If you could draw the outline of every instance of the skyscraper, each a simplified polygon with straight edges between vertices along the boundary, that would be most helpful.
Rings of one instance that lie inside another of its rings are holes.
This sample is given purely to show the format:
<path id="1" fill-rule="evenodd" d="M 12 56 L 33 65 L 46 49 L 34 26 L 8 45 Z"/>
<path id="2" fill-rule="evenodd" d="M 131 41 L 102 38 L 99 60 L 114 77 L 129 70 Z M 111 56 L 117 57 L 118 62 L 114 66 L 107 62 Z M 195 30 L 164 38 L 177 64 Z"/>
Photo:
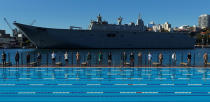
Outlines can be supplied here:
<path id="1" fill-rule="evenodd" d="M 202 28 L 210 28 L 210 15 L 204 14 L 202 15 L 200 15 L 198 21 L 199 27 Z"/>

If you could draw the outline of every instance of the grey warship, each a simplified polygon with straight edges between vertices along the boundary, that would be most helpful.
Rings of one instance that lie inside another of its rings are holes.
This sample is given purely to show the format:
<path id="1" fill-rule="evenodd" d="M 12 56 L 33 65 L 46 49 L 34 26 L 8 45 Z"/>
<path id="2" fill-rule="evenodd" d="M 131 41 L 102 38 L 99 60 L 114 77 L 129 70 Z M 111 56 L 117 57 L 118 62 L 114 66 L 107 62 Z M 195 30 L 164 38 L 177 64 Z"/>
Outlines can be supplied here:
<path id="1" fill-rule="evenodd" d="M 118 17 L 118 24 L 110 24 L 106 21 L 103 21 L 101 15 L 100 17 L 100 13 L 96 21 L 93 20 L 90 22 L 89 29 L 85 30 L 78 28 L 77 30 L 76 28 L 71 26 L 70 29 L 57 29 L 51 28 L 39 27 L 17 23 L 15 21 L 14 25 L 33 43 L 37 48 L 51 49 L 55 49 L 78 48 L 158 48 L 156 49 L 163 48 L 169 49 L 178 48 L 194 48 L 195 40 L 192 38 L 186 33 L 182 33 L 160 32 L 149 32 L 145 30 L 144 21 L 139 17 L 136 24 L 134 23 L 126 24 L 122 24 L 122 17 Z"/>

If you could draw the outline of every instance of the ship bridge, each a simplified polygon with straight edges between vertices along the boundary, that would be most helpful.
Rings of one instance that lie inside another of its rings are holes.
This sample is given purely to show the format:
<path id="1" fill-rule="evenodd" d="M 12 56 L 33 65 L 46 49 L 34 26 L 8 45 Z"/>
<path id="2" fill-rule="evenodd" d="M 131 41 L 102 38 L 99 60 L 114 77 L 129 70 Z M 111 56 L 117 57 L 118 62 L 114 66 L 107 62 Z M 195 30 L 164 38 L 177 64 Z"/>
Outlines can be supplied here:
<path id="1" fill-rule="evenodd" d="M 118 24 L 110 24 L 106 21 L 102 21 L 102 16 L 99 14 L 97 18 L 97 21 L 92 20 L 90 23 L 89 28 L 89 30 L 95 30 L 110 31 L 130 31 L 141 32 L 145 31 L 144 21 L 142 20 L 140 16 L 138 17 L 136 25 L 134 22 L 132 22 L 129 24 L 122 24 L 122 22 L 123 18 L 121 17 L 118 18 L 117 21 L 118 19 Z"/>

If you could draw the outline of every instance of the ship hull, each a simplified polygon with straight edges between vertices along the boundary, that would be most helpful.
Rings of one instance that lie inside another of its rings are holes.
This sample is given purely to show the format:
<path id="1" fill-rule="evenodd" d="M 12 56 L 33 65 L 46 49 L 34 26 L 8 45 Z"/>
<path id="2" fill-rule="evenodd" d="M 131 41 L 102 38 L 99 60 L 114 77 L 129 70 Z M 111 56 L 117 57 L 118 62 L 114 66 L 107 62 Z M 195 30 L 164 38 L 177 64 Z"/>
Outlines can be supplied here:
<path id="1" fill-rule="evenodd" d="M 77 48 L 170 48 L 194 48 L 195 40 L 184 33 L 174 33 L 152 32 L 139 32 L 107 31 L 101 31 L 83 30 L 79 30 L 59 29 L 47 28 L 31 26 L 17 23 L 14 23 L 24 34 L 32 43 L 39 48 L 47 48 L 45 49 L 51 48 L 56 49 Z"/>

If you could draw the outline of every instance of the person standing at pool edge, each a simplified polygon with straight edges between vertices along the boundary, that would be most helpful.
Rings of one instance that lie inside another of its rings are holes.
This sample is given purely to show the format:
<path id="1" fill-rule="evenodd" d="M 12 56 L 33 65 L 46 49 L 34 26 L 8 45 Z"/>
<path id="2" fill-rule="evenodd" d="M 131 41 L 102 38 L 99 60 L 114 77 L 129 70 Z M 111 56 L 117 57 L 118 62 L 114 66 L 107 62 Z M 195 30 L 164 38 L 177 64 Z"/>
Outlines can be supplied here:
<path id="1" fill-rule="evenodd" d="M 102 52 L 100 50 L 99 54 L 98 59 L 99 64 L 102 64 L 103 56 Z"/>
<path id="2" fill-rule="evenodd" d="M 87 59 L 87 65 L 90 66 L 91 66 L 91 56 L 90 52 L 88 52 Z"/>
<path id="3" fill-rule="evenodd" d="M 28 53 L 27 52 L 26 59 L 27 67 L 30 63 L 30 54 Z"/>
<path id="4" fill-rule="evenodd" d="M 37 65 L 40 66 L 41 64 L 41 57 L 42 57 L 40 52 L 38 52 L 37 59 Z"/>
<path id="5" fill-rule="evenodd" d="M 121 57 L 123 66 L 125 66 L 127 58 L 127 56 L 126 52 L 123 52 Z"/>
<path id="6" fill-rule="evenodd" d="M 148 54 L 148 65 L 151 66 L 152 60 L 152 56 L 150 52 Z"/>
<path id="7" fill-rule="evenodd" d="M 5 66 L 6 66 L 6 54 L 3 50 L 2 57 L 2 65 Z"/>
<path id="8" fill-rule="evenodd" d="M 15 57 L 16 66 L 19 66 L 19 52 L 17 50 Z"/>
<path id="9" fill-rule="evenodd" d="M 142 66 L 142 53 L 140 51 L 138 54 L 138 66 Z"/>
<path id="10" fill-rule="evenodd" d="M 133 67 L 134 67 L 134 54 L 135 53 L 131 52 L 130 57 L 130 66 Z"/>
<path id="11" fill-rule="evenodd" d="M 56 57 L 56 55 L 54 51 L 53 51 L 51 55 L 52 60 L 52 64 L 55 65 Z"/>
<path id="12" fill-rule="evenodd" d="M 160 65 L 162 65 L 163 59 L 163 54 L 161 52 L 159 55 L 159 61 Z"/>
<path id="13" fill-rule="evenodd" d="M 191 63 L 191 56 L 192 58 L 191 53 L 188 53 L 187 58 L 188 64 L 190 67 Z"/>
<path id="14" fill-rule="evenodd" d="M 77 65 L 78 67 L 80 64 L 80 55 L 78 51 L 77 51 L 76 55 L 76 59 Z"/>
<path id="15" fill-rule="evenodd" d="M 65 64 L 68 65 L 68 52 L 66 51 L 64 55 Z"/>
<path id="16" fill-rule="evenodd" d="M 207 65 L 208 61 L 208 54 L 206 53 L 204 53 L 203 58 L 205 67 Z"/>
<path id="17" fill-rule="evenodd" d="M 108 57 L 108 65 L 111 66 L 112 62 L 112 54 L 113 53 L 109 52 Z"/>
<path id="18" fill-rule="evenodd" d="M 176 53 L 174 52 L 171 57 L 172 59 L 172 65 L 175 66 L 176 64 Z"/>

